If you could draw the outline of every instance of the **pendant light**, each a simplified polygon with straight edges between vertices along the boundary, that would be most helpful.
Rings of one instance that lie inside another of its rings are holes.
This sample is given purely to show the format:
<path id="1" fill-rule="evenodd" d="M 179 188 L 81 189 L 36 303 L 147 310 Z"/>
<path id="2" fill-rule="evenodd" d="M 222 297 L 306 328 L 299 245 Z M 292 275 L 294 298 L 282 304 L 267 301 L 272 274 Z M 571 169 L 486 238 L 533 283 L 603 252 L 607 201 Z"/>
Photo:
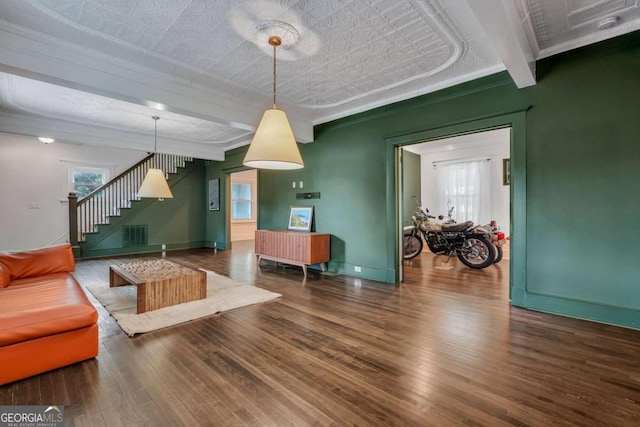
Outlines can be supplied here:
<path id="1" fill-rule="evenodd" d="M 157 168 L 150 168 L 147 173 L 138 191 L 138 197 L 143 198 L 158 198 L 161 202 L 166 198 L 173 198 L 171 191 L 165 179 L 163 171 Z M 154 160 L 153 158 L 154 165 L 157 165 L 157 122 L 160 118 L 157 116 L 151 116 L 155 123 L 154 148 Z"/>
<path id="2" fill-rule="evenodd" d="M 276 108 L 276 48 L 282 43 L 280 37 L 271 36 L 268 43 L 273 47 L 273 107 L 265 111 L 244 159 L 243 165 L 254 168 L 283 170 L 304 168 L 304 165 L 295 139 L 285 112 Z"/>

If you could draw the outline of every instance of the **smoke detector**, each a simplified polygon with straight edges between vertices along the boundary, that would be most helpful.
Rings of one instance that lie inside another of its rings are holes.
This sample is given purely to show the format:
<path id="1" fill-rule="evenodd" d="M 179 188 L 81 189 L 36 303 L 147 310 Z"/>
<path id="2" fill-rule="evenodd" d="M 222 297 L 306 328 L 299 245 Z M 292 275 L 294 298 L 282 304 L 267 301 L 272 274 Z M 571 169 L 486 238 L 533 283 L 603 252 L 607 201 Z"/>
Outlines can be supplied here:
<path id="1" fill-rule="evenodd" d="M 619 23 L 621 17 L 617 16 L 613 16 L 605 18 L 598 23 L 597 28 L 600 31 L 609 29 L 615 26 Z"/>

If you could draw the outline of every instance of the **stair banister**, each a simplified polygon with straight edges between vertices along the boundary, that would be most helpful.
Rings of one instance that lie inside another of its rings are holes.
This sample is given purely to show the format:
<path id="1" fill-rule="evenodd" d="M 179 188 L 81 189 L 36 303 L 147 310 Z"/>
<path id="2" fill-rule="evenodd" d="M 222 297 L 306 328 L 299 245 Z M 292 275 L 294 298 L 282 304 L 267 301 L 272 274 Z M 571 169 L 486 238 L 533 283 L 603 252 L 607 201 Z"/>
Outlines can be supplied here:
<path id="1" fill-rule="evenodd" d="M 84 241 L 85 234 L 97 231 L 97 225 L 109 223 L 109 216 L 119 215 L 120 209 L 131 207 L 131 200 L 136 200 L 138 190 L 147 171 L 153 164 L 154 156 L 158 156 L 158 166 L 163 172 L 165 177 L 170 173 L 174 173 L 177 167 L 183 167 L 186 161 L 193 161 L 191 157 L 151 153 L 147 156 L 117 176 L 79 200 L 75 193 L 69 193 L 69 240 L 72 246 L 77 246 L 79 242 Z"/>
<path id="2" fill-rule="evenodd" d="M 68 194 L 69 224 L 69 241 L 72 247 L 78 247 L 78 233 L 77 202 L 78 198 L 75 192 L 71 192 Z"/>

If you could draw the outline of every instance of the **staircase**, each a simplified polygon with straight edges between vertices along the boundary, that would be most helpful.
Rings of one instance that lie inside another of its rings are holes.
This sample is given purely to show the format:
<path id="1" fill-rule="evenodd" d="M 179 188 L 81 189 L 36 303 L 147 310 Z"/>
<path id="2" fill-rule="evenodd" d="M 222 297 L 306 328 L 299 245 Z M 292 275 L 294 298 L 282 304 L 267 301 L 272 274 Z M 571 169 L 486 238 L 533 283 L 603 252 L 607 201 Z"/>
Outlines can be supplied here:
<path id="1" fill-rule="evenodd" d="M 179 168 L 184 168 L 194 161 L 191 157 L 163 154 L 151 154 L 139 162 L 85 197 L 79 200 L 74 192 L 69 194 L 69 229 L 70 243 L 74 248 L 86 241 L 87 236 L 98 232 L 99 226 L 109 224 L 112 218 L 121 217 L 125 210 L 132 208 L 132 202 L 138 201 L 137 192 L 148 170 L 153 167 L 162 170 L 165 176 L 177 173 Z M 168 181 L 171 187 L 171 180 Z"/>

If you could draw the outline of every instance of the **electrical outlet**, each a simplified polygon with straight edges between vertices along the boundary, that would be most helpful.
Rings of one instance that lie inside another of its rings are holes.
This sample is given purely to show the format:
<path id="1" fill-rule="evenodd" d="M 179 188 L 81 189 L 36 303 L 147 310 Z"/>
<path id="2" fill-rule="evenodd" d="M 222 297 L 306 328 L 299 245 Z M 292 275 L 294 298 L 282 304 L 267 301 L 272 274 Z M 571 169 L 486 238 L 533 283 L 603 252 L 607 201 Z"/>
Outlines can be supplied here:
<path id="1" fill-rule="evenodd" d="M 29 202 L 28 205 L 28 209 L 40 209 L 40 204 L 37 202 Z"/>
<path id="2" fill-rule="evenodd" d="M 161 248 L 163 251 L 166 250 L 166 244 L 163 243 L 161 246 Z"/>
<path id="3" fill-rule="evenodd" d="M 299 181 L 299 188 L 303 188 L 303 181 Z"/>
<path id="4" fill-rule="evenodd" d="M 354 271 L 356 272 L 360 272 L 362 271 L 361 266 L 354 266 Z"/>
<path id="5" fill-rule="evenodd" d="M 294 180 L 292 183 L 292 188 L 296 189 L 294 188 L 296 188 L 296 183 Z"/>

